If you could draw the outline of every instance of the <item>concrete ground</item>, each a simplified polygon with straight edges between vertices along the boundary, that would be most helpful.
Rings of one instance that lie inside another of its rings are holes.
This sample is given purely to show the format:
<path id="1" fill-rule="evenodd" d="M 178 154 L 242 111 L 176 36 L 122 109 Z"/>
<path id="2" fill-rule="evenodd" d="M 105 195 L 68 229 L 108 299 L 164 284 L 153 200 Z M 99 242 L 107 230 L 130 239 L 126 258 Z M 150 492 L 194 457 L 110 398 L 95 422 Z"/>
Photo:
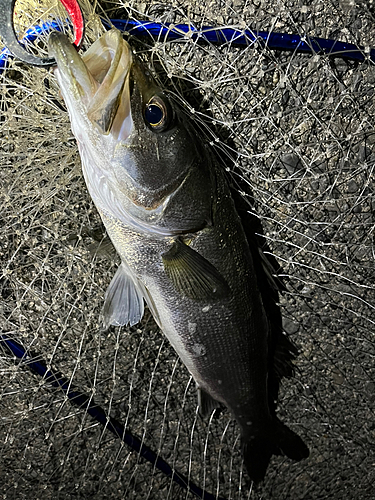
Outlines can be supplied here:
<path id="1" fill-rule="evenodd" d="M 136 46 L 149 59 L 158 56 L 168 76 L 174 78 L 176 94 L 191 102 L 185 82 L 190 82 L 202 99 L 193 109 L 197 127 L 207 128 L 207 140 L 230 168 L 250 185 L 269 246 L 283 269 L 287 290 L 281 300 L 285 328 L 300 350 L 295 378 L 284 382 L 279 399 L 279 417 L 302 436 L 311 449 L 310 458 L 300 463 L 274 456 L 263 484 L 253 489 L 242 467 L 238 428 L 225 411 L 218 418 L 204 419 L 197 415 L 195 387 L 188 373 L 147 312 L 142 323 L 131 328 L 114 328 L 101 333 L 99 318 L 105 292 L 119 261 L 106 241 L 102 224 L 83 182 L 76 144 L 51 73 L 15 62 L 0 79 L 0 221 L 2 232 L 0 243 L 0 332 L 14 339 L 61 374 L 158 453 L 172 466 L 212 494 L 229 499 L 280 500 L 373 499 L 375 495 L 374 342 L 375 295 L 374 238 L 374 141 L 374 65 L 324 57 L 272 51 L 261 47 L 199 46 L 194 42 L 166 43 L 159 41 L 151 57 L 150 40 Z M 178 500 L 195 498 L 133 452 L 85 411 L 73 406 L 61 391 L 28 370 L 3 346 L 0 352 L 0 497 L 6 499 L 123 499 Z M 102 1 L 95 12 L 115 17 L 187 23 L 269 30 L 336 39 L 375 48 L 374 3 L 333 0 L 250 2 L 244 0 L 201 2 L 177 0 L 169 3 Z M 21 28 L 33 23 L 45 9 L 47 2 L 17 2 Z M 99 36 L 100 25 L 87 1 L 82 3 L 86 10 L 88 45 Z M 58 16 L 52 5 L 50 16 Z"/>

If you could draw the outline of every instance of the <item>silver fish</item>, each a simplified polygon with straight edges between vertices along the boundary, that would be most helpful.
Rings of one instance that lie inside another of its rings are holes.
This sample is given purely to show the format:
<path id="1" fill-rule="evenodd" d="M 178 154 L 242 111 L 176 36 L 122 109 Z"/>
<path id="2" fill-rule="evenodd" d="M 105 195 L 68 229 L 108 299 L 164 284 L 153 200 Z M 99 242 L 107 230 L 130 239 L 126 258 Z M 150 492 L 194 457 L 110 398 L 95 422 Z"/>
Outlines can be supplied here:
<path id="1" fill-rule="evenodd" d="M 115 247 L 121 258 L 121 263 L 106 293 L 104 309 L 104 326 L 135 324 L 141 320 L 146 302 L 155 320 L 197 383 L 200 412 L 205 415 L 220 404 L 228 408 L 238 422 L 241 432 L 244 461 L 251 479 L 259 483 L 263 478 L 272 454 L 284 454 L 295 460 L 306 458 L 309 452 L 302 440 L 275 416 L 275 406 L 280 378 L 291 374 L 294 347 L 268 317 L 266 309 L 274 309 L 279 320 L 281 312 L 266 293 L 267 265 L 260 259 L 246 228 L 246 209 L 240 216 L 224 173 L 200 139 L 191 120 L 155 82 L 148 70 L 144 68 L 118 30 L 114 29 L 101 36 L 81 58 L 64 34 L 52 33 L 49 40 L 49 53 L 57 62 L 55 74 L 70 116 L 72 130 L 77 140 L 87 187 Z"/>

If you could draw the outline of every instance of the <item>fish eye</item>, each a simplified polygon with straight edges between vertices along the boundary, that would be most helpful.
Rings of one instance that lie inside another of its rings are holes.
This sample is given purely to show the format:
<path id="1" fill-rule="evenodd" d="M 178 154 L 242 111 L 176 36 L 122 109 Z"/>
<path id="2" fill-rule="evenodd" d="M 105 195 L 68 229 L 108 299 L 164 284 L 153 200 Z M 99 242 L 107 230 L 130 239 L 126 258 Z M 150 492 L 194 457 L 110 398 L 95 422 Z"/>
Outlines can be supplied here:
<path id="1" fill-rule="evenodd" d="M 150 104 L 146 107 L 145 112 L 145 117 L 149 124 L 154 127 L 160 125 L 163 119 L 164 115 L 163 109 L 158 105 L 160 104 Z"/>
<path id="2" fill-rule="evenodd" d="M 159 95 L 155 95 L 148 101 L 145 107 L 144 112 L 144 116 L 145 122 L 148 127 L 155 132 L 161 132 L 166 130 L 170 124 L 173 112 L 168 102 Z"/>

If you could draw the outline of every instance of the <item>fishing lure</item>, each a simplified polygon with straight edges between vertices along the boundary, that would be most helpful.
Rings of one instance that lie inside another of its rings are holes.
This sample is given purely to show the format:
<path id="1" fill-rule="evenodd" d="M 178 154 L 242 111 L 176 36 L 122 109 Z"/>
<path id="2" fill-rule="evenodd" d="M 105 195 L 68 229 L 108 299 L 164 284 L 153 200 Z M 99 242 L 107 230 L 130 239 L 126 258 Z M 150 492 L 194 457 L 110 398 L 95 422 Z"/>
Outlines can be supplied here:
<path id="1" fill-rule="evenodd" d="M 53 58 L 44 58 L 38 57 L 26 51 L 23 45 L 19 42 L 14 28 L 13 17 L 15 4 L 16 0 L 0 0 L 0 34 L 5 46 L 11 54 L 28 64 L 36 66 L 44 66 L 48 67 L 54 64 Z M 60 0 L 66 9 L 73 24 L 75 35 L 74 43 L 78 49 L 83 41 L 84 35 L 84 24 L 83 15 L 78 3 L 76 0 Z M 43 30 L 42 28 L 35 27 L 27 31 L 25 39 L 33 42 Z M 5 65 L 1 63 L 1 53 L 0 56 L 0 69 Z M 57 28 L 57 25 L 51 27 Z M 4 55 L 9 56 L 9 53 Z"/>

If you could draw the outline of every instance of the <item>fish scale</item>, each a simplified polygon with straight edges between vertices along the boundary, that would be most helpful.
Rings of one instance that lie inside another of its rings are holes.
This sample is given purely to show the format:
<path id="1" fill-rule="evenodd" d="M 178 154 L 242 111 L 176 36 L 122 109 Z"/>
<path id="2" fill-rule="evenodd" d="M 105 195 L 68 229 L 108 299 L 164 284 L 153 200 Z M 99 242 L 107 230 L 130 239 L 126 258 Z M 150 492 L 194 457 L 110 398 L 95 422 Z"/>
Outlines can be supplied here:
<path id="1" fill-rule="evenodd" d="M 95 43 L 81 59 L 64 34 L 52 34 L 49 43 L 50 54 L 57 60 L 56 75 L 71 118 L 72 129 L 77 139 L 86 183 L 109 235 L 122 261 L 106 293 L 103 312 L 105 326 L 135 324 L 142 319 L 145 300 L 158 324 L 196 381 L 200 411 L 204 416 L 221 403 L 229 409 L 240 427 L 244 460 L 251 480 L 262 481 L 272 454 L 283 454 L 298 461 L 308 456 L 308 450 L 301 438 L 276 418 L 274 403 L 281 377 L 292 373 L 291 363 L 295 355 L 294 347 L 282 334 L 280 313 L 277 304 L 278 294 L 265 257 L 261 258 L 247 212 L 232 194 L 223 170 L 204 146 L 194 127 L 194 122 L 160 89 L 117 30 L 110 30 Z"/>

